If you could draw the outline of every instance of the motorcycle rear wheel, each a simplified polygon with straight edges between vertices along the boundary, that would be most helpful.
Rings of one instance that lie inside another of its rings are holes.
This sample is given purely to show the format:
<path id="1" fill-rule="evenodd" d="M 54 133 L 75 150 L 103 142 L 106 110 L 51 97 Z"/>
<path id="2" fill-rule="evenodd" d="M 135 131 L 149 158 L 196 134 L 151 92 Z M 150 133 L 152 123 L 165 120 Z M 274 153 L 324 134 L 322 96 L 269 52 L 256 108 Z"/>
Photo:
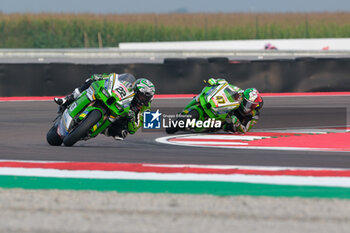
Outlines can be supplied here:
<path id="1" fill-rule="evenodd" d="M 102 115 L 100 111 L 98 110 L 93 110 L 93 111 L 89 113 L 87 117 L 81 122 L 79 126 L 72 131 L 69 135 L 64 138 L 63 142 L 65 146 L 71 146 L 73 145 L 81 139 L 85 137 L 88 133 L 91 128 L 99 121 Z"/>

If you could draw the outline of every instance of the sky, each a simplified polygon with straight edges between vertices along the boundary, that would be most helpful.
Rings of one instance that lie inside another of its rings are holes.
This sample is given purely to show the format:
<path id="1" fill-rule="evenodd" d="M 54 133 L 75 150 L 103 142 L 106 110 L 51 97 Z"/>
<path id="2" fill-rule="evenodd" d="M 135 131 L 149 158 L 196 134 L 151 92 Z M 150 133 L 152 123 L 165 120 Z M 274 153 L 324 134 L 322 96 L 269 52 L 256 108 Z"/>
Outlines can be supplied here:
<path id="1" fill-rule="evenodd" d="M 0 0 L 0 12 L 5 13 L 22 13 L 26 12 L 33 13 L 40 13 L 44 12 L 53 13 L 95 13 L 99 14 L 110 13 L 116 13 L 120 14 L 131 13 L 167 13 L 171 12 L 208 13 L 215 13 L 220 12 L 224 13 L 235 12 L 299 12 L 350 11 L 350 0 L 209 0 L 128 0 L 40 0 Z"/>

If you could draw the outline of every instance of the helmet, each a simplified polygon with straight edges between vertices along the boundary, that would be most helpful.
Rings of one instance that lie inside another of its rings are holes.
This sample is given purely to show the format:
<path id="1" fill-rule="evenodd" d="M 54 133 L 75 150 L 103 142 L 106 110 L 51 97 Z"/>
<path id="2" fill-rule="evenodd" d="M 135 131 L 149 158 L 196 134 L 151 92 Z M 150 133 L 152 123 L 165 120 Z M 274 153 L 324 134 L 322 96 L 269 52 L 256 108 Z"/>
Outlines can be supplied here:
<path id="1" fill-rule="evenodd" d="M 142 78 L 143 79 L 138 79 L 136 80 L 134 85 L 133 88 L 135 95 L 131 103 L 131 105 L 134 109 L 135 106 L 138 110 L 140 110 L 142 106 L 147 106 L 152 100 L 155 92 L 155 88 L 153 83 L 150 81 L 146 79 Z"/>
<path id="2" fill-rule="evenodd" d="M 255 109 L 259 109 L 262 108 L 263 102 L 263 100 L 260 94 L 257 89 L 253 88 L 247 88 L 243 93 L 243 99 L 241 103 L 241 107 L 242 107 L 244 112 L 250 112 Z"/>

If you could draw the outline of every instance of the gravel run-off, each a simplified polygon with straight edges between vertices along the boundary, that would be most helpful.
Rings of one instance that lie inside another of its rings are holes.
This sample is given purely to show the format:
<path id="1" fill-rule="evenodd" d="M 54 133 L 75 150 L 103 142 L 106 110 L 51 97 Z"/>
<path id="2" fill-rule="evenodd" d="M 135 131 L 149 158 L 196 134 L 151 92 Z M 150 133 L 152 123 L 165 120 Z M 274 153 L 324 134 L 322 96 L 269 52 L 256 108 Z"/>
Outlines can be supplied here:
<path id="1" fill-rule="evenodd" d="M 186 232 L 257 232 L 264 233 L 279 232 L 315 232 L 319 233 L 340 232 L 348 233 L 350 228 L 350 200 L 346 199 L 287 198 L 235 196 L 188 195 L 170 194 L 130 193 L 87 191 L 48 190 L 0 189 L 0 232 L 27 232 L 46 233 L 55 232 L 59 233 L 68 232 L 76 233 L 85 232 L 163 232 L 173 233 Z"/>

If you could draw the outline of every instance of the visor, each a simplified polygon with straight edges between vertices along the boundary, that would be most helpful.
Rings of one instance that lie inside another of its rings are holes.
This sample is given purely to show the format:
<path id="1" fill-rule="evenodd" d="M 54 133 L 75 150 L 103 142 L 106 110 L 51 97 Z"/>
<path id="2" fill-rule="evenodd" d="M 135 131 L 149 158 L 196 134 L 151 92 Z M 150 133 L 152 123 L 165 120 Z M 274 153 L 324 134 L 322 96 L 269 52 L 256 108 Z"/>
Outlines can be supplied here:
<path id="1" fill-rule="evenodd" d="M 153 96 L 149 95 L 139 92 L 141 93 L 138 93 L 137 98 L 141 104 L 146 105 L 148 104 L 152 97 Z"/>
<path id="2" fill-rule="evenodd" d="M 255 109 L 259 104 L 259 103 L 252 102 L 247 100 L 244 98 L 243 101 L 243 107 L 244 107 L 246 111 L 250 111 Z"/>

